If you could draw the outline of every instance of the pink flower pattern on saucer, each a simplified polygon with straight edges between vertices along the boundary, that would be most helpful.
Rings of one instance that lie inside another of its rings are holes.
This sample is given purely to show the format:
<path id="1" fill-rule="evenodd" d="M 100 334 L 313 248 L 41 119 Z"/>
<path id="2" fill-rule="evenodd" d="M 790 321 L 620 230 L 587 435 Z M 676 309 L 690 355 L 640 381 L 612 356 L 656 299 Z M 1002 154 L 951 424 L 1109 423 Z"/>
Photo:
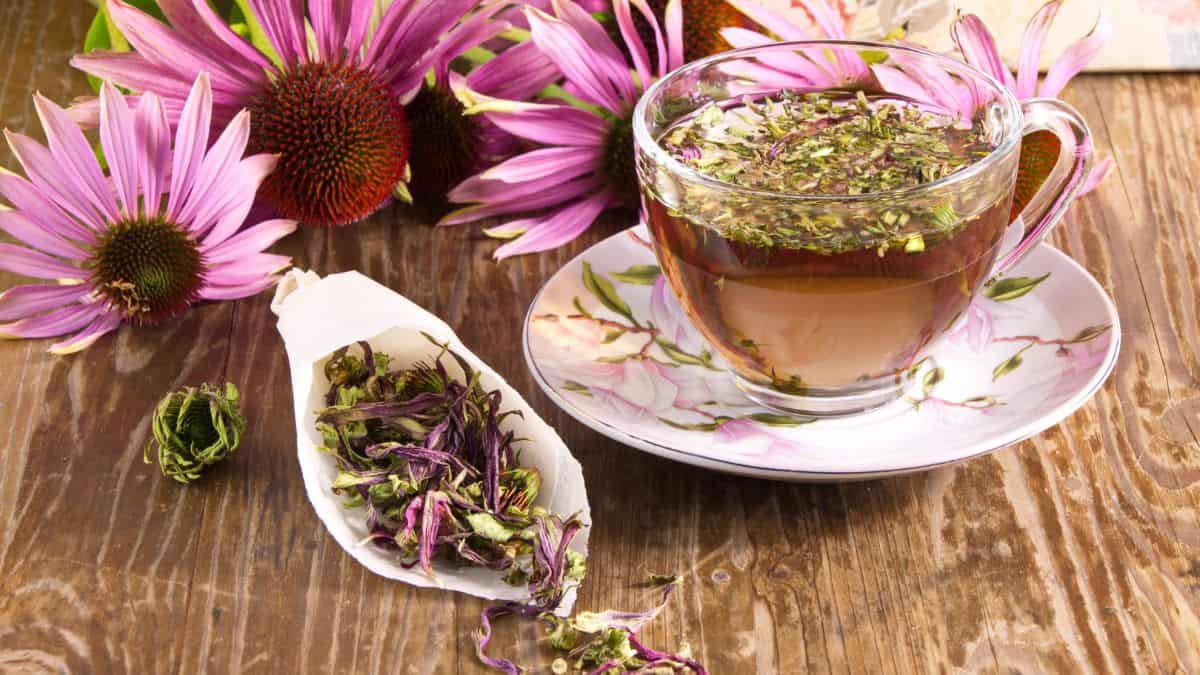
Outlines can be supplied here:
<path id="1" fill-rule="evenodd" d="M 906 397 L 882 410 L 851 418 L 816 421 L 779 414 L 751 403 L 737 390 L 719 358 L 687 320 L 657 267 L 643 227 L 638 227 L 603 241 L 567 265 L 547 283 L 533 303 L 526 321 L 525 354 L 536 380 L 552 400 L 585 424 L 628 445 L 684 462 L 739 474 L 790 480 L 853 480 L 921 470 L 997 450 L 1052 426 L 1086 402 L 1106 378 L 1117 358 L 1120 332 L 1115 307 L 1084 269 L 1047 244 L 1035 251 L 1005 278 L 993 280 L 951 333 L 918 361 L 917 383 Z"/>

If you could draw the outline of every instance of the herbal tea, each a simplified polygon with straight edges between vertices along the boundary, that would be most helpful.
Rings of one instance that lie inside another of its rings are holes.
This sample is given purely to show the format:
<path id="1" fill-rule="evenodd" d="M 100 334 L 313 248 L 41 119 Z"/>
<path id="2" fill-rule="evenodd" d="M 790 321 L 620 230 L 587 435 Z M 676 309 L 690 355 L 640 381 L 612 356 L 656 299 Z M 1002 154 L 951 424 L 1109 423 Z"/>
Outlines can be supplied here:
<path id="1" fill-rule="evenodd" d="M 862 93 L 793 94 L 784 91 L 766 99 L 736 101 L 726 109 L 712 103 L 668 129 L 658 141 L 675 158 L 700 173 L 730 185 L 731 189 L 663 196 L 647 190 L 646 209 L 662 266 L 690 318 L 738 372 L 755 372 L 757 383 L 787 394 L 843 388 L 895 376 L 910 365 L 920 351 L 959 317 L 989 273 L 1008 220 L 1011 189 L 990 201 L 904 198 L 904 190 L 950 176 L 990 153 L 993 144 L 977 126 L 960 125 L 952 118 L 925 111 L 894 96 L 872 97 Z M 765 200 L 754 191 L 823 197 L 790 203 L 784 197 Z M 858 200 L 846 197 L 878 193 L 878 199 Z"/>

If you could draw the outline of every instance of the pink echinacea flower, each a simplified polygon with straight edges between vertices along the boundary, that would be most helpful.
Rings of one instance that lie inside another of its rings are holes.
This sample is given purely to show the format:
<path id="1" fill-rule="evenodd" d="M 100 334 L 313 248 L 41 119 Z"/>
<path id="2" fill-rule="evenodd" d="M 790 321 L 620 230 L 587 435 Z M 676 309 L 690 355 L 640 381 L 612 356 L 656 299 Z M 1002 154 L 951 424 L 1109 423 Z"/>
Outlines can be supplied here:
<path id="1" fill-rule="evenodd" d="M 163 100 L 152 94 L 142 95 L 133 108 L 112 84 L 105 83 L 99 100 L 99 139 L 110 171 L 106 176 L 85 136 L 64 110 L 40 95 L 34 102 L 48 141 L 48 148 L 21 134 L 6 132 L 7 140 L 28 178 L 6 172 L 0 175 L 0 192 L 13 207 L 0 212 L 0 228 L 22 244 L 0 243 L 0 269 L 49 282 L 16 286 L 0 293 L 0 322 L 0 336 L 11 338 L 68 337 L 49 348 L 59 354 L 80 351 L 125 322 L 137 325 L 155 324 L 179 316 L 198 301 L 238 299 L 256 294 L 276 283 L 276 273 L 291 264 L 289 258 L 262 251 L 297 227 L 294 220 L 270 220 L 242 229 L 260 184 L 276 165 L 276 156 L 261 154 L 243 158 L 250 133 L 250 113 L 238 113 L 211 146 L 209 142 L 213 95 L 207 76 L 200 75 L 183 104 L 173 142 Z"/>

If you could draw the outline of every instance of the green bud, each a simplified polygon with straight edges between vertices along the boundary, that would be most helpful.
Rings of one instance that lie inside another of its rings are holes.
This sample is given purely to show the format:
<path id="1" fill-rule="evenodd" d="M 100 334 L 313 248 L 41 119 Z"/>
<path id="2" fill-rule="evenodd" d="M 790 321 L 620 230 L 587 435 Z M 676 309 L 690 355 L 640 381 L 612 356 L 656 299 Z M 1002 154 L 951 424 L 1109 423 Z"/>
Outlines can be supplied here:
<path id="1" fill-rule="evenodd" d="M 239 407 L 239 393 L 234 385 L 227 384 L 223 393 L 216 387 L 205 383 L 198 388 L 187 387 L 166 396 L 157 407 L 152 420 L 151 430 L 153 437 L 144 450 L 144 461 L 149 464 L 156 455 L 162 474 L 186 485 L 195 480 L 210 466 L 224 459 L 239 446 L 246 424 Z"/>

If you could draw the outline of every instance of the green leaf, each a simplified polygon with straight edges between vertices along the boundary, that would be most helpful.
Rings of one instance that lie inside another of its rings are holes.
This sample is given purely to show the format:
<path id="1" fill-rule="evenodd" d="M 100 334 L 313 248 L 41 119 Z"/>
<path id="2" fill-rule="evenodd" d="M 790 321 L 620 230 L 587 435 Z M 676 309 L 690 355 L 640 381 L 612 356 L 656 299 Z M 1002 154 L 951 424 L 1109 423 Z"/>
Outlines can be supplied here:
<path id="1" fill-rule="evenodd" d="M 746 417 L 749 419 L 769 426 L 780 427 L 796 427 L 810 424 L 816 421 L 814 418 L 804 418 L 787 415 L 771 413 L 755 413 Z"/>
<path id="2" fill-rule="evenodd" d="M 1002 405 L 999 400 L 992 396 L 976 396 L 962 401 L 963 404 L 979 409 L 984 409 L 1000 405 Z"/>
<path id="3" fill-rule="evenodd" d="M 920 371 L 928 361 L 930 357 L 923 357 L 908 368 L 906 376 L 909 378 L 914 378 Z"/>
<path id="4" fill-rule="evenodd" d="M 478 46 L 470 49 L 463 53 L 460 58 L 473 66 L 481 65 L 490 61 L 496 57 L 496 53 L 482 47 Z"/>
<path id="5" fill-rule="evenodd" d="M 650 286 L 654 284 L 656 280 L 661 274 L 661 268 L 656 265 L 635 265 L 622 272 L 614 273 L 612 276 L 619 281 L 630 284 Z"/>
<path id="6" fill-rule="evenodd" d="M 985 287 L 984 296 L 997 301 L 1009 301 L 1023 296 L 1031 292 L 1040 284 L 1050 277 L 1048 273 L 1040 277 L 1011 277 L 998 280 Z"/>
<path id="7" fill-rule="evenodd" d="M 657 418 L 665 424 L 677 429 L 691 431 L 699 431 L 710 432 L 714 431 L 722 425 L 730 420 L 730 418 L 719 418 L 716 421 L 704 423 L 685 423 L 676 421 L 663 417 Z"/>
<path id="8" fill-rule="evenodd" d="M 610 329 L 605 335 L 602 341 L 605 345 L 616 341 L 625 334 L 625 330 L 615 329 Z"/>
<path id="9" fill-rule="evenodd" d="M 608 309 L 636 323 L 630 307 L 616 292 L 611 282 L 603 276 L 594 273 L 589 263 L 583 262 L 583 282 L 586 288 Z"/>
<path id="10" fill-rule="evenodd" d="M 1111 324 L 1105 325 L 1096 325 L 1087 327 L 1083 329 L 1074 337 L 1068 342 L 1071 344 L 1076 344 L 1090 341 L 1111 330 Z"/>
<path id="11" fill-rule="evenodd" d="M 475 534 L 496 542 L 503 543 L 509 541 L 518 531 L 504 524 L 491 514 L 484 512 L 466 514 L 467 520 Z"/>
<path id="12" fill-rule="evenodd" d="M 943 369 L 939 367 L 935 367 L 926 373 L 923 380 L 923 392 L 928 395 L 944 378 L 945 373 Z"/>
<path id="13" fill-rule="evenodd" d="M 588 319 L 594 318 L 590 312 L 585 308 L 583 306 L 578 295 L 573 300 L 573 305 L 579 314 L 584 317 Z"/>
<path id="14" fill-rule="evenodd" d="M 695 365 L 705 367 L 710 367 L 710 364 L 706 362 L 701 358 L 683 351 L 675 344 L 666 340 L 658 339 L 656 342 L 665 354 L 674 362 L 683 365 Z"/>
<path id="15" fill-rule="evenodd" d="M 591 397 L 592 393 L 587 386 L 575 381 L 569 380 L 563 383 L 563 389 L 579 394 Z"/>
<path id="16" fill-rule="evenodd" d="M 1021 349 L 1011 357 L 997 366 L 993 371 L 993 382 L 1014 371 L 1023 364 L 1023 353 L 1032 347 L 1032 344 Z"/>
<path id="17" fill-rule="evenodd" d="M 112 49 L 112 43 L 108 19 L 106 10 L 102 7 L 98 11 L 93 19 L 86 35 L 83 50 L 85 54 L 98 50 L 107 50 Z M 98 94 L 101 89 L 102 80 L 88 74 L 87 79 L 94 92 Z"/>

